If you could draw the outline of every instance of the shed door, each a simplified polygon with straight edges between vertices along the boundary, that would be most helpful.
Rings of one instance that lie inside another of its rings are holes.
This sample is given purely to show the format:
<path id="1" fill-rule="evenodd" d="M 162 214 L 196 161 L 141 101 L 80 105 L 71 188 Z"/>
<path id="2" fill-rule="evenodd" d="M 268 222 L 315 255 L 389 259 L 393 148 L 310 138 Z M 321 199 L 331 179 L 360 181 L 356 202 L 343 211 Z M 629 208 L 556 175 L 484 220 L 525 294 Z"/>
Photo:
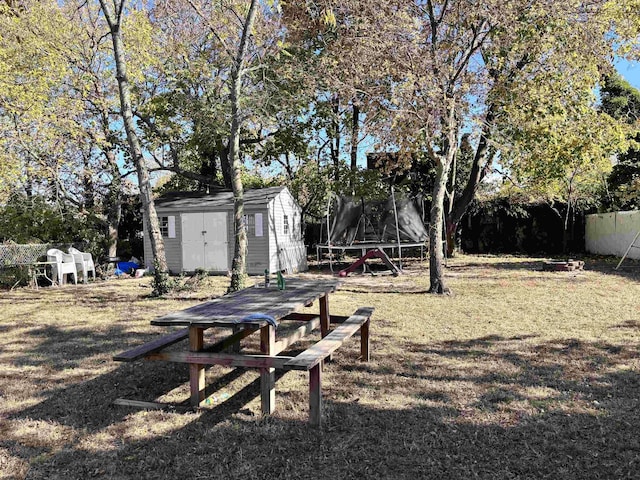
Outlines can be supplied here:
<path id="1" fill-rule="evenodd" d="M 203 213 L 191 213 L 182 215 L 182 225 L 183 243 L 182 247 L 183 259 L 183 271 L 193 271 L 199 268 L 212 271 L 228 271 L 227 217 L 225 212 L 205 212 Z"/>

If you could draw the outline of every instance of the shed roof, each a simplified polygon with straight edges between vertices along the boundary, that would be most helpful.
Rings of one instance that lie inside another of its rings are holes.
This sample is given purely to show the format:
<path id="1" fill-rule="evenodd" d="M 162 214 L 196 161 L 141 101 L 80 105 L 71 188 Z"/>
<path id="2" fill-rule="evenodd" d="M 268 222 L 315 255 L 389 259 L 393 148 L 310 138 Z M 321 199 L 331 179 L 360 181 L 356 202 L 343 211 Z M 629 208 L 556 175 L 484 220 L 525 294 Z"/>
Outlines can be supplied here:
<path id="1" fill-rule="evenodd" d="M 207 208 L 233 208 L 233 192 L 228 190 L 220 190 L 211 193 L 195 192 L 171 192 L 164 195 L 155 201 L 156 207 L 164 209 L 168 208 L 181 210 L 185 210 Z M 282 186 L 277 186 L 267 188 L 246 190 L 244 193 L 244 202 L 245 206 L 252 206 L 265 205 L 288 187 Z"/>

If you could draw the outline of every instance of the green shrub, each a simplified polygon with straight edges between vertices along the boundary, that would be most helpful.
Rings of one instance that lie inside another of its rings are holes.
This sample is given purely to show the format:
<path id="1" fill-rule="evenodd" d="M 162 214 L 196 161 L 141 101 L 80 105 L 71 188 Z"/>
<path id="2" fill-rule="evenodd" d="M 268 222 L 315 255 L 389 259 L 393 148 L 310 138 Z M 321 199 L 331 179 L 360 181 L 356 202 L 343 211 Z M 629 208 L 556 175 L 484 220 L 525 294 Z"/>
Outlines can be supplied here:
<path id="1" fill-rule="evenodd" d="M 166 271 L 161 270 L 158 260 L 154 260 L 154 268 L 153 277 L 151 282 L 152 290 L 151 296 L 156 297 L 163 296 L 174 290 L 175 285 L 175 281 L 171 279 L 169 273 Z"/>

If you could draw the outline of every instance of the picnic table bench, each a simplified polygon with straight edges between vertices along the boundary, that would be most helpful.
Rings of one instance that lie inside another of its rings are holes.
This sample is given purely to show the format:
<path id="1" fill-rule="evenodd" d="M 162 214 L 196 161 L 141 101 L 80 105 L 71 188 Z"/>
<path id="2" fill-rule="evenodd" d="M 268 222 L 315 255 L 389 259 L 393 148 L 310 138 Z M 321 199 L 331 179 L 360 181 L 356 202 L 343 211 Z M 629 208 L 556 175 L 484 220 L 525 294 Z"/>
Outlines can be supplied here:
<path id="1" fill-rule="evenodd" d="M 204 400 L 204 368 L 209 365 L 218 365 L 259 369 L 261 377 L 261 407 L 264 414 L 273 413 L 275 405 L 275 369 L 309 371 L 309 420 L 312 425 L 320 425 L 322 416 L 322 365 L 347 339 L 360 332 L 360 352 L 362 361 L 370 361 L 369 327 L 373 307 L 360 307 L 350 316 L 329 315 L 329 296 L 340 284 L 340 280 L 314 280 L 288 279 L 285 291 L 274 287 L 248 288 L 187 309 L 155 319 L 150 323 L 161 326 L 174 325 L 188 326 L 112 357 L 117 361 L 129 362 L 141 359 L 166 361 L 189 364 L 190 374 L 191 404 L 199 407 Z M 321 339 L 297 355 L 288 355 L 284 352 L 297 342 L 305 338 L 319 327 L 321 332 Z M 240 352 L 240 340 L 260 331 L 260 354 Z M 300 326 L 281 338 L 276 338 L 276 326 L 272 322 L 250 315 L 258 313 L 272 318 L 278 326 L 288 321 L 299 322 Z M 212 327 L 230 327 L 233 332 L 208 345 L 204 344 L 203 331 Z M 310 305 L 319 298 L 319 314 L 297 312 L 300 307 Z M 189 339 L 189 350 L 164 350 L 170 346 Z M 331 331 L 330 324 L 338 325 Z"/>

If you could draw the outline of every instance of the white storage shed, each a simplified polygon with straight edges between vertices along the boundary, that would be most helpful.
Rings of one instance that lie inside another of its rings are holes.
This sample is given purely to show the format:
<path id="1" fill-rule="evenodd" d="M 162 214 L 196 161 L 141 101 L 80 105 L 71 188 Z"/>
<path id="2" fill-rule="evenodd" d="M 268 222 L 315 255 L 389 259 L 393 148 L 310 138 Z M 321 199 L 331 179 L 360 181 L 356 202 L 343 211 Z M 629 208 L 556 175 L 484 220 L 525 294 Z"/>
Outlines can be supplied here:
<path id="1" fill-rule="evenodd" d="M 168 267 L 171 273 L 192 272 L 199 268 L 214 273 L 228 273 L 231 269 L 234 247 L 233 196 L 232 192 L 224 190 L 209 194 L 197 193 L 174 193 L 162 197 L 155 202 L 157 214 L 160 221 Z M 286 187 L 271 187 L 244 191 L 244 206 L 248 240 L 247 263 L 247 273 L 254 275 L 263 274 L 265 269 L 273 272 L 285 270 L 288 274 L 307 270 L 307 260 L 301 225 L 301 209 Z M 146 268 L 152 268 L 153 258 L 145 224 L 144 233 L 144 255 Z"/>

